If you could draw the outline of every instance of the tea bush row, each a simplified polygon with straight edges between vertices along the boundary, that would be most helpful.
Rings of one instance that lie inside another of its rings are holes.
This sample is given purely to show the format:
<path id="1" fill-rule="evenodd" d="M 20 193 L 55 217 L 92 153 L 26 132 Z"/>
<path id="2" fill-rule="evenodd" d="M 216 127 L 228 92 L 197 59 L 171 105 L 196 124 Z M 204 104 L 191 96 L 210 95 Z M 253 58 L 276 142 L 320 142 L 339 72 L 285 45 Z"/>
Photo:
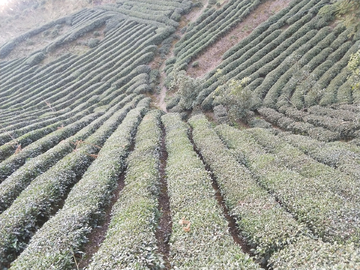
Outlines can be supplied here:
<path id="1" fill-rule="evenodd" d="M 185 268 L 189 267 L 198 269 L 203 268 L 220 268 L 225 265 L 232 269 L 256 269 L 260 268 L 249 258 L 249 255 L 243 253 L 240 247 L 235 243 L 230 234 L 227 227 L 227 223 L 223 215 L 222 210 L 215 198 L 212 186 L 212 181 L 203 163 L 194 150 L 194 146 L 189 139 L 189 126 L 181 121 L 180 114 L 168 114 L 162 117 L 166 130 L 166 145 L 168 153 L 166 172 L 170 201 L 172 220 L 172 233 L 170 239 L 170 262 L 174 268 Z M 178 223 L 183 220 L 189 221 L 191 225 Z M 189 226 L 187 230 L 185 226 Z"/>
<path id="2" fill-rule="evenodd" d="M 116 112 L 127 104 L 135 104 L 130 101 L 134 98 L 134 94 L 127 97 L 116 101 L 119 102 L 111 108 L 103 115 L 95 119 L 90 124 L 83 128 L 74 135 L 66 139 L 44 153 L 30 159 L 28 159 L 24 165 L 18 169 L 1 183 L 0 196 L 0 200 L 1 204 L 0 208 L 0 212 L 3 212 L 30 183 L 34 179 L 39 175 L 45 172 L 49 169 L 65 156 L 75 149 L 76 147 L 75 143 L 84 140 L 97 130 L 100 126 Z M 86 118 L 94 117 L 90 115 L 90 116 Z M 138 96 L 135 100 L 140 98 Z"/>
<path id="3" fill-rule="evenodd" d="M 338 172 L 338 176 L 332 180 L 325 176 L 336 176 L 336 171 L 319 163 L 305 164 L 304 165 L 291 163 L 293 156 L 288 156 L 287 161 L 296 171 L 288 169 L 281 158 L 285 156 L 285 153 L 277 154 L 267 153 L 262 146 L 255 147 L 256 143 L 249 151 L 245 148 L 239 150 L 243 152 L 251 170 L 256 174 L 261 176 L 260 179 L 263 185 L 281 201 L 282 205 L 288 209 L 298 220 L 305 223 L 312 231 L 316 235 L 324 240 L 334 242 L 357 242 L 359 235 L 357 222 L 358 210 L 358 201 L 356 188 L 351 188 L 355 178 L 347 177 L 343 179 L 344 174 Z M 279 141 L 268 131 L 264 129 L 253 129 L 243 132 L 245 137 L 249 137 L 250 134 L 258 141 L 265 145 L 273 140 L 273 145 L 266 145 L 271 149 Z M 282 152 L 279 150 L 272 150 L 278 153 Z M 291 150 L 286 152 L 290 155 Z"/>
<path id="4" fill-rule="evenodd" d="M 242 235 L 250 245 L 259 260 L 265 262 L 273 252 L 292 242 L 294 242 L 298 236 L 309 233 L 305 226 L 300 224 L 276 202 L 275 198 L 259 185 L 251 172 L 240 162 L 241 156 L 234 156 L 232 152 L 228 150 L 209 123 L 203 115 L 198 115 L 193 117 L 189 121 L 190 125 L 194 128 L 193 133 L 195 145 L 199 150 L 205 161 L 210 167 L 215 176 L 230 213 L 234 217 Z"/>
<path id="5" fill-rule="evenodd" d="M 12 265 L 12 269 L 22 269 L 31 267 L 38 269 L 47 269 L 55 265 L 60 269 L 71 267 L 74 263 L 73 256 L 79 252 L 81 247 L 86 241 L 88 233 L 95 227 L 102 218 L 105 206 L 109 204 L 112 192 L 116 187 L 119 176 L 125 169 L 125 160 L 129 153 L 130 146 L 137 127 L 149 105 L 149 97 L 139 102 L 138 106 L 127 114 L 124 114 L 122 123 L 114 128 L 116 128 L 109 138 L 102 138 L 106 141 L 98 154 L 98 156 L 86 170 L 81 178 L 72 189 L 66 199 L 63 207 L 47 222 L 42 227 L 32 238 L 28 246 Z M 78 159 L 77 163 L 83 162 Z"/>
<path id="6" fill-rule="evenodd" d="M 164 266 L 160 253 L 158 251 L 157 240 L 155 236 L 155 232 L 158 226 L 159 214 L 158 195 L 159 197 L 159 154 L 161 130 L 160 127 L 160 111 L 151 111 L 146 115 L 140 124 L 137 131 L 135 141 L 135 148 L 127 160 L 127 166 L 125 182 L 125 187 L 121 190 L 119 198 L 112 208 L 111 221 L 105 239 L 100 248 L 94 256 L 88 269 L 99 269 L 110 268 L 114 269 L 123 268 L 146 268 L 159 269 Z"/>
<path id="7" fill-rule="evenodd" d="M 48 218 L 53 210 L 57 208 L 59 203 L 65 198 L 71 186 L 75 184 L 82 176 L 94 159 L 91 155 L 96 154 L 107 138 L 118 126 L 120 122 L 124 119 L 134 104 L 130 104 L 119 111 L 110 118 L 94 133 L 82 143 L 78 142 L 79 147 L 73 152 L 64 157 L 47 171 L 33 180 L 26 190 L 21 193 L 9 208 L 0 215 L 2 222 L 0 226 L 0 262 L 12 261 L 15 250 L 16 251 L 24 249 L 26 239 L 30 238 L 36 229 L 36 225 L 41 218 Z"/>

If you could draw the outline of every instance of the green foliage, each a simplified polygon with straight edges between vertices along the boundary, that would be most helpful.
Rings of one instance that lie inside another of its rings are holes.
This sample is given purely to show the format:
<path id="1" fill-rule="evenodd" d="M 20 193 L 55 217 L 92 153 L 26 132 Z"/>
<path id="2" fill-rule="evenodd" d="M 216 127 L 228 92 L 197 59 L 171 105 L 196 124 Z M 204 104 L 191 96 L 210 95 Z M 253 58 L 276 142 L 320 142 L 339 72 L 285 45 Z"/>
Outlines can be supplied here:
<path id="1" fill-rule="evenodd" d="M 159 175 L 156 169 L 159 165 L 159 144 L 161 131 L 159 125 L 160 111 L 154 110 L 145 115 L 137 130 L 135 142 L 135 148 L 127 160 L 128 165 L 125 180 L 126 186 L 121 190 L 121 195 L 112 208 L 112 215 L 106 237 L 99 250 L 94 256 L 88 269 L 116 269 L 125 268 L 140 269 L 144 268 L 159 269 L 164 268 L 161 256 L 158 252 L 157 241 L 154 233 L 158 224 L 158 195 Z"/>
<path id="2" fill-rule="evenodd" d="M 356 52 L 357 53 L 352 54 L 348 63 L 348 68 L 351 72 L 351 74 L 349 78 L 349 82 L 350 82 L 354 91 L 360 91 L 360 51 Z"/>
<path id="3" fill-rule="evenodd" d="M 161 117 L 166 129 L 166 144 L 168 155 L 166 172 L 169 189 L 171 210 L 172 218 L 173 222 L 172 233 L 170 240 L 170 255 L 175 269 L 221 269 L 225 264 L 228 269 L 258 269 L 258 267 L 247 254 L 243 253 L 238 245 L 235 244 L 229 233 L 226 221 L 219 206 L 214 197 L 214 191 L 211 185 L 212 180 L 202 161 L 194 150 L 194 147 L 188 138 L 189 126 L 182 121 L 179 114 L 168 114 Z M 188 232 L 184 230 L 183 226 L 179 225 L 179 220 L 184 219 L 191 222 Z"/>
<path id="4" fill-rule="evenodd" d="M 200 91 L 201 87 L 201 83 L 200 79 L 198 79 L 192 78 L 187 75 L 185 71 L 181 70 L 183 71 L 173 72 L 174 76 L 171 82 L 170 83 L 169 87 L 171 91 L 176 91 L 178 96 L 180 96 L 180 100 L 178 104 L 180 110 L 191 110 L 193 107 L 197 96 Z"/>
<path id="5" fill-rule="evenodd" d="M 225 202 L 231 214 L 235 217 L 237 224 L 241 229 L 249 244 L 253 247 L 257 258 L 265 262 L 269 255 L 276 250 L 296 240 L 297 236 L 307 232 L 307 229 L 296 221 L 293 217 L 277 204 L 274 197 L 264 189 L 258 185 L 256 178 L 244 165 L 247 161 L 244 157 L 242 150 L 243 147 L 257 155 L 253 144 L 243 137 L 239 139 L 240 130 L 224 125 L 217 126 L 215 130 L 211 128 L 210 124 L 206 119 L 204 115 L 198 115 L 190 118 L 189 122 L 193 129 L 193 136 L 196 146 L 201 153 L 205 161 L 210 167 L 216 178 L 220 188 L 221 193 L 225 194 Z M 226 145 L 234 151 L 230 151 L 215 132 L 220 134 Z M 258 163 L 267 161 L 265 160 L 259 160 Z"/>
<path id="6" fill-rule="evenodd" d="M 251 80 L 248 76 L 239 81 L 233 79 L 225 83 L 221 82 L 224 83 L 216 89 L 214 93 L 214 103 L 223 105 L 228 108 L 229 115 L 233 120 L 246 118 L 251 108 L 253 108 L 255 101 L 252 94 L 252 91 L 245 87 Z M 222 71 L 218 70 L 217 76 L 221 75 Z"/>
<path id="7" fill-rule="evenodd" d="M 36 206 L 41 209 L 50 207 L 46 204 L 46 200 L 56 199 L 56 194 L 51 194 L 50 187 L 60 185 L 60 179 L 66 175 L 81 178 L 72 189 L 66 199 L 64 207 L 40 229 L 28 247 L 13 264 L 13 269 L 23 269 L 24 267 L 38 269 L 48 269 L 55 264 L 58 269 L 66 268 L 65 266 L 73 264 L 73 256 L 86 241 L 86 236 L 99 221 L 103 214 L 104 208 L 109 202 L 110 195 L 115 188 L 120 174 L 125 169 L 125 160 L 129 152 L 131 142 L 137 127 L 149 106 L 150 98 L 143 98 L 134 110 L 130 108 L 119 110 L 120 117 L 117 121 L 115 116 L 106 122 L 103 129 L 108 134 L 94 133 L 90 138 L 106 141 L 101 149 L 97 158 L 92 162 L 85 163 L 85 157 L 90 155 L 85 152 L 88 148 L 86 144 L 77 151 L 70 154 L 71 157 L 82 158 L 78 160 L 70 160 L 65 158 L 61 161 L 64 172 L 59 171 L 55 176 L 57 181 L 43 180 L 48 188 L 43 190 L 41 198 L 44 205 L 38 203 L 31 205 L 32 213 L 22 213 L 24 217 L 39 211 Z M 90 166 L 76 175 L 67 169 L 74 166 Z M 114 125 L 109 131 L 108 121 Z M 41 188 L 36 192 L 42 192 Z M 36 218 L 30 216 L 30 220 Z M 59 169 L 55 167 L 51 170 Z M 12 227 L 17 226 L 12 223 Z"/>
<path id="8" fill-rule="evenodd" d="M 350 29 L 352 35 L 359 31 L 360 24 L 359 20 L 360 12 L 360 2 L 357 0 L 339 0 L 334 3 L 335 12 L 338 18 L 342 20 L 346 26 Z"/>
<path id="9" fill-rule="evenodd" d="M 297 269 L 305 270 L 310 269 L 358 269 L 360 265 L 360 253 L 359 249 L 352 244 L 329 243 L 312 239 L 306 238 L 286 247 L 272 256 L 270 262 L 273 268 L 278 270 Z"/>

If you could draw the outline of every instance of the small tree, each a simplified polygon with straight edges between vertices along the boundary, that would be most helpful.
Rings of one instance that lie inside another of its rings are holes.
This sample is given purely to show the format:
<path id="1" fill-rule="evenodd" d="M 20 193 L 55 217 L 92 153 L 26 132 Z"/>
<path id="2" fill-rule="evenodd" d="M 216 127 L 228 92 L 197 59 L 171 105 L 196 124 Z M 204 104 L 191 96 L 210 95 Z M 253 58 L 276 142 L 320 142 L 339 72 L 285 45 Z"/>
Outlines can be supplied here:
<path id="1" fill-rule="evenodd" d="M 360 19 L 359 21 L 360 13 L 360 0 L 333 0 L 331 5 L 326 5 L 320 10 L 319 15 L 328 19 L 332 19 L 334 16 L 338 19 L 342 21 L 346 27 L 350 30 L 350 36 L 354 35 L 358 31 L 360 30 Z"/>
<path id="2" fill-rule="evenodd" d="M 356 32 L 360 30 L 360 19 L 359 21 L 360 13 L 360 1 L 358 0 L 339 0 L 335 2 L 336 12 L 337 17 L 342 20 L 347 28 L 351 30 L 351 35 L 355 34 Z"/>
<path id="3" fill-rule="evenodd" d="M 356 52 L 357 53 L 352 54 L 348 63 L 348 68 L 351 72 L 351 74 L 348 79 L 349 79 L 349 81 L 352 86 L 353 90 L 360 90 L 360 51 Z"/>
<path id="4" fill-rule="evenodd" d="M 218 87 L 215 91 L 214 98 L 214 103 L 221 104 L 227 108 L 229 117 L 233 120 L 241 119 L 245 119 L 248 115 L 249 112 L 255 103 L 253 96 L 252 91 L 245 87 L 251 80 L 249 77 L 246 77 L 241 80 L 235 80 L 233 79 L 225 83 L 223 81 L 219 80 L 220 82 L 224 83 Z M 221 70 L 217 70 L 217 76 L 221 75 Z"/>
<path id="5" fill-rule="evenodd" d="M 194 107 L 194 102 L 201 88 L 201 80 L 197 78 L 193 78 L 188 76 L 184 70 L 179 71 L 174 73 L 175 74 L 171 83 L 170 88 L 171 90 L 175 90 L 181 97 L 178 105 L 181 110 L 190 110 Z"/>

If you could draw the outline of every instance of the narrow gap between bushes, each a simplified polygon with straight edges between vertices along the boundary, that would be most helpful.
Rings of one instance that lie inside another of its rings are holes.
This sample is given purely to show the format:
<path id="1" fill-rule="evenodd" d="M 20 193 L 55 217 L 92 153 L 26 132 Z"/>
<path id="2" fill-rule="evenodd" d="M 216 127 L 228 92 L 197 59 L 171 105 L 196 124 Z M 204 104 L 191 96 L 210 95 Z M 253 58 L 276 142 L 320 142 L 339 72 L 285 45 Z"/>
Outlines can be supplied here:
<path id="1" fill-rule="evenodd" d="M 99 223 L 91 232 L 88 236 L 88 242 L 82 247 L 83 253 L 79 254 L 75 254 L 74 259 L 74 269 L 85 269 L 90 264 L 92 259 L 94 255 L 99 249 L 102 243 L 105 239 L 111 220 L 111 215 L 112 209 L 114 205 L 118 200 L 121 192 L 125 186 L 125 180 L 127 169 L 127 167 L 125 167 L 118 177 L 117 185 L 113 191 L 113 194 L 109 203 L 105 208 L 103 217 Z M 133 137 L 127 156 L 134 150 L 135 146 L 135 140 Z"/>
<path id="2" fill-rule="evenodd" d="M 155 235 L 157 240 L 158 248 L 159 253 L 163 256 L 163 258 L 165 265 L 165 269 L 170 269 L 171 265 L 169 259 L 169 255 L 170 247 L 169 242 L 172 231 L 172 222 L 170 206 L 170 202 L 168 193 L 168 189 L 166 175 L 166 169 L 168 154 L 166 150 L 166 133 L 164 125 L 161 123 L 160 157 L 159 172 L 160 181 L 159 186 L 159 194 L 158 201 L 160 217 L 157 230 L 156 229 Z"/>
<path id="3" fill-rule="evenodd" d="M 210 176 L 212 180 L 212 186 L 215 192 L 215 197 L 222 210 L 223 210 L 224 216 L 228 223 L 228 229 L 235 243 L 240 246 L 243 252 L 247 254 L 254 259 L 254 255 L 251 249 L 251 247 L 241 235 L 241 232 L 237 226 L 235 218 L 230 215 L 223 196 L 215 175 L 212 171 L 210 167 L 205 161 L 202 155 L 199 150 L 196 146 L 193 139 L 193 130 L 190 126 L 189 138 L 193 146 L 194 151 L 195 151 L 203 163 Z M 265 265 L 261 265 L 262 268 L 269 269 Z"/>

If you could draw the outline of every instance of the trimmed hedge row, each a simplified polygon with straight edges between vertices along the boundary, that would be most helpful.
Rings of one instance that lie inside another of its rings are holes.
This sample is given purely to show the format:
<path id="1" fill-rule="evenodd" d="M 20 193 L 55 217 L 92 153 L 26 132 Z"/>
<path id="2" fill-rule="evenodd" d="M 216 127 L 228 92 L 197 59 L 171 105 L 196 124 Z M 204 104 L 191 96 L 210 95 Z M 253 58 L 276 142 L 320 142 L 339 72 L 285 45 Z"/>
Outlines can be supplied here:
<path id="1" fill-rule="evenodd" d="M 148 35 L 152 32 L 152 27 L 146 27 L 140 26 L 134 27 L 134 24 L 129 24 L 124 26 L 118 31 L 116 32 L 118 35 L 112 35 L 108 37 L 110 40 L 104 43 L 110 43 L 115 38 L 117 38 L 116 44 L 112 44 L 112 46 L 105 49 L 107 50 L 112 49 L 107 56 L 107 58 L 111 57 L 112 60 L 104 65 L 101 61 L 107 60 L 101 57 L 99 58 L 96 54 L 92 53 L 80 58 L 76 63 L 77 64 L 71 66 L 72 71 L 75 67 L 77 71 L 81 70 L 92 67 L 93 69 L 96 67 L 104 71 L 104 68 L 107 67 L 113 70 L 124 62 L 120 61 L 121 60 L 125 61 L 135 52 L 140 51 L 138 47 L 136 50 L 131 49 L 131 54 L 129 50 L 134 41 L 135 43 L 144 36 L 139 35 L 132 37 L 133 42 L 129 43 L 123 43 L 135 33 L 133 32 L 138 32 L 142 33 L 147 29 L 147 36 L 145 35 L 147 39 L 151 36 Z M 56 100 L 59 95 L 62 96 L 62 92 L 57 94 L 56 99 L 52 92 L 57 88 L 66 89 L 64 84 L 72 83 L 71 88 L 67 89 L 64 93 L 71 90 L 72 91 L 78 88 L 83 89 L 92 84 L 104 76 L 105 74 L 99 74 L 99 70 L 96 71 L 96 74 L 93 72 L 84 79 L 74 84 L 73 80 L 77 77 L 73 75 L 70 70 L 66 73 L 67 77 L 63 83 L 55 83 L 51 80 L 52 86 L 43 85 L 40 87 L 33 88 L 37 91 L 31 91 L 32 104 L 27 102 L 26 103 L 25 107 L 36 104 L 35 93 L 38 93 L 39 98 L 44 98 L 44 93 L 48 93 L 46 97 L 51 96 L 52 100 Z M 24 93 L 22 93 L 21 98 L 25 99 Z M 117 49 L 121 45 L 122 50 Z M 91 63 L 87 65 L 87 64 L 91 59 Z M 116 37 L 121 34 L 119 38 Z"/>
<path id="2" fill-rule="evenodd" d="M 58 208 L 60 203 L 66 196 L 70 187 L 78 181 L 94 159 L 93 154 L 97 154 L 101 146 L 124 118 L 135 102 L 120 110 L 110 118 L 93 134 L 83 142 L 77 142 L 78 148 L 73 152 L 64 157 L 47 171 L 34 179 L 31 183 L 20 195 L 7 210 L 0 215 L 2 222 L 0 225 L 0 262 L 3 263 L 12 261 L 16 252 L 24 249 L 26 240 L 29 239 L 36 230 L 37 224 L 41 219 L 48 218 L 53 210 Z"/>
<path id="3" fill-rule="evenodd" d="M 345 198 L 350 202 L 355 203 L 360 203 L 360 198 L 358 195 L 360 186 L 357 182 L 356 178 L 343 173 L 331 167 L 318 162 L 312 158 L 306 155 L 300 150 L 268 131 L 260 129 L 254 129 L 249 131 L 249 134 L 254 137 L 259 144 L 268 152 L 275 155 L 279 159 L 278 163 L 307 178 L 312 178 L 315 182 L 314 187 L 320 185 L 319 190 L 326 189 Z"/>
<path id="4" fill-rule="evenodd" d="M 284 133 L 285 134 L 281 134 L 281 138 L 285 140 L 288 143 L 296 147 L 305 154 L 310 156 L 319 162 L 327 165 L 339 170 L 343 172 L 351 175 L 357 179 L 360 177 L 360 158 L 357 156 L 360 152 L 358 147 L 353 146 L 352 148 L 349 144 L 342 142 L 335 142 L 327 143 L 321 142 L 305 136 L 296 135 Z M 338 177 L 333 178 L 329 178 L 331 182 L 336 181 L 340 183 L 344 180 L 349 179 L 349 176 L 342 176 L 345 178 L 339 180 Z M 351 183 L 352 186 L 355 192 L 356 190 L 357 183 Z M 337 174 L 340 176 L 343 174 Z"/>
<path id="5" fill-rule="evenodd" d="M 195 23 L 196 26 L 191 29 L 185 33 L 184 37 L 175 45 L 174 54 L 176 57 L 178 53 L 192 42 L 196 40 L 213 27 L 220 21 L 229 14 L 231 10 L 236 10 L 238 5 L 236 0 L 231 0 L 224 6 L 218 10 L 211 9 L 207 14 L 205 21 L 203 17 L 199 18 L 199 21 L 203 21 L 200 23 Z M 240 1 L 240 5 L 245 2 L 246 1 Z"/>
<path id="6" fill-rule="evenodd" d="M 202 155 L 205 161 L 210 167 L 216 178 L 231 214 L 236 220 L 237 224 L 241 230 L 241 234 L 245 237 L 250 245 L 254 248 L 254 252 L 260 260 L 266 261 L 273 252 L 292 242 L 294 242 L 299 235 L 307 234 L 308 232 L 304 225 L 300 224 L 276 202 L 275 198 L 258 185 L 251 172 L 243 165 L 239 163 L 242 157 L 235 157 L 226 147 L 203 115 L 198 115 L 190 118 L 189 122 L 193 129 L 194 142 Z"/>
<path id="7" fill-rule="evenodd" d="M 265 76 L 271 69 L 279 66 L 292 53 L 316 35 L 316 30 L 310 31 L 314 26 L 312 22 L 314 21 L 312 14 L 308 14 L 299 21 L 288 28 L 274 40 L 274 41 L 267 45 L 255 54 L 247 59 L 242 64 L 238 65 L 238 61 L 242 62 L 244 57 L 242 57 L 238 60 L 233 61 L 230 66 L 226 67 L 228 71 L 224 72 L 223 79 L 228 80 L 232 78 L 239 79 L 248 76 L 256 77 L 252 76 L 255 71 L 257 76 Z M 266 94 L 268 90 L 275 82 L 278 77 L 286 71 L 286 68 L 278 69 L 281 73 L 276 76 L 267 76 L 261 86 L 256 89 L 255 95 L 261 98 Z M 197 98 L 197 102 L 203 102 L 203 97 L 209 95 L 219 84 L 219 80 L 213 83 L 210 87 L 204 89 Z M 267 64 L 271 65 L 262 70 L 262 74 L 256 72 Z"/>
<path id="8" fill-rule="evenodd" d="M 30 183 L 34 179 L 39 175 L 45 172 L 66 155 L 73 151 L 75 146 L 73 144 L 78 141 L 84 140 L 93 133 L 109 118 L 117 111 L 128 104 L 135 104 L 131 101 L 134 96 L 129 96 L 122 100 L 112 108 L 107 111 L 104 115 L 92 122 L 73 136 L 70 137 L 46 152 L 36 157 L 26 161 L 26 163 L 1 183 L 0 188 L 0 212 L 3 212 Z"/>
<path id="9" fill-rule="evenodd" d="M 276 251 L 270 258 L 268 265 L 274 269 L 288 269 L 294 267 L 290 259 L 293 255 L 297 261 L 298 267 L 302 267 L 309 266 L 305 269 L 313 269 L 320 261 L 325 264 L 334 263 L 338 261 L 346 261 L 347 257 L 352 253 L 338 253 L 337 255 L 330 258 L 328 256 L 333 255 L 332 250 L 335 248 L 345 247 L 352 251 L 357 250 L 351 245 L 343 245 L 326 243 L 321 240 L 318 240 L 310 234 L 296 238 L 296 242 L 290 243 L 282 248 L 280 251 Z M 257 171 L 261 171 L 265 172 L 260 176 L 264 178 L 271 177 L 273 169 L 267 170 L 269 167 L 265 164 L 273 162 L 271 155 L 267 155 L 251 137 L 247 132 L 243 132 L 230 127 L 226 125 L 222 125 L 215 128 L 220 136 L 241 160 L 250 167 Z M 306 252 L 313 256 L 318 255 L 319 250 L 309 250 L 309 247 L 316 245 L 327 256 L 321 255 L 322 259 L 314 258 L 305 261 L 302 252 Z M 281 175 L 285 176 L 287 170 L 280 166 L 279 165 L 278 170 L 282 170 L 281 174 L 276 174 L 276 179 L 281 179 Z M 282 161 L 282 156 L 275 157 L 277 161 Z M 292 156 L 293 157 L 297 156 L 295 152 Z M 299 249 L 295 251 L 294 247 Z M 279 181 L 274 178 L 275 182 Z M 281 256 L 284 261 L 280 260 Z M 277 268 L 281 266 L 285 268 Z M 296 268 L 300 270 L 304 268 Z"/>
<path id="10" fill-rule="evenodd" d="M 150 111 L 144 118 L 138 128 L 135 140 L 135 148 L 127 160 L 127 166 L 125 182 L 125 187 L 121 191 L 119 199 L 112 208 L 111 220 L 106 237 L 100 248 L 94 256 L 91 263 L 87 269 L 141 269 L 145 268 L 160 269 L 164 267 L 162 259 L 160 255 L 157 251 L 157 241 L 154 233 L 158 224 L 158 214 L 159 174 L 158 170 L 159 164 L 159 148 L 161 132 L 160 125 L 161 111 Z"/>
<path id="11" fill-rule="evenodd" d="M 77 121 L 89 113 L 89 111 L 83 111 L 70 118 L 66 119 L 66 114 L 62 117 L 55 117 L 51 119 L 38 123 L 33 124 L 25 127 L 18 130 L 13 131 L 9 133 L 7 131 L 2 137 L 2 142 L 9 141 L 0 147 L 0 161 L 4 160 L 14 153 L 18 144 L 23 148 L 45 136 L 54 132 L 63 125 L 67 126 L 75 121 Z M 25 134 L 19 137 L 18 138 L 18 134 Z M 12 141 L 12 137 L 16 139 Z"/>
<path id="12" fill-rule="evenodd" d="M 103 215 L 104 209 L 109 203 L 112 192 L 115 188 L 120 174 L 125 168 L 125 160 L 128 155 L 133 136 L 142 117 L 149 105 L 150 99 L 146 98 L 139 102 L 138 106 L 127 114 L 122 115 L 124 119 L 108 139 L 105 137 L 106 142 L 99 152 L 98 156 L 84 174 L 81 179 L 72 189 L 65 201 L 64 207 L 38 230 L 25 250 L 12 265 L 11 269 L 22 269 L 26 268 L 47 269 L 55 266 L 58 270 L 68 268 L 74 265 L 74 254 L 80 253 L 80 248 L 86 241 L 87 234 L 95 227 Z"/>
<path id="13" fill-rule="evenodd" d="M 81 119 L 74 122 L 51 133 L 45 136 L 45 134 L 40 134 L 37 141 L 33 142 L 26 146 L 20 145 L 23 147 L 19 153 L 17 153 L 12 149 L 11 153 L 12 155 L 0 163 L 0 183 L 7 177 L 21 166 L 30 159 L 35 157 L 45 152 L 50 149 L 56 145 L 61 141 L 74 134 L 81 129 L 89 124 L 93 121 L 104 113 L 98 112 L 88 115 L 84 115 Z M 4 154 L 4 158 L 6 158 L 5 152 L 0 151 L 1 154 Z"/>
<path id="14" fill-rule="evenodd" d="M 316 269 L 360 269 L 360 251 L 352 244 L 327 243 L 322 241 L 306 238 L 300 240 L 293 244 L 289 245 L 282 250 L 274 254 L 270 259 L 270 264 L 274 270 L 278 270 L 297 269 L 301 270 Z"/>
<path id="15" fill-rule="evenodd" d="M 18 132 L 17 130 L 28 125 L 35 124 L 41 121 L 49 120 L 49 118 L 54 117 L 55 113 L 50 113 L 48 108 L 44 110 L 32 111 L 27 111 L 9 110 L 5 110 L 9 113 L 4 113 L 2 118 L 0 132 L 1 133 L 0 138 L 3 137 L 4 133 L 11 131 L 13 132 L 17 131 L 18 137 L 25 133 Z M 10 139 L 2 138 L 0 141 L 3 143 L 7 142 Z"/>
<path id="16" fill-rule="evenodd" d="M 244 39 L 224 53 L 223 60 L 225 60 L 230 56 L 234 57 L 233 55 L 241 49 L 247 46 L 251 43 L 254 45 L 260 43 L 259 41 L 255 42 L 256 39 L 265 32 L 267 33 L 265 37 L 273 31 L 278 29 L 284 26 L 284 18 L 292 16 L 295 13 L 306 3 L 301 0 L 297 0 L 295 1 L 291 1 L 288 6 L 269 18 L 267 21 L 261 24 L 255 29 Z M 268 30 L 266 29 L 271 28 Z"/>
<path id="17" fill-rule="evenodd" d="M 269 108 L 261 107 L 258 111 L 266 120 L 275 125 L 287 131 L 291 131 L 297 134 L 307 135 L 315 139 L 323 141 L 332 141 L 340 139 L 340 134 L 326 129 L 322 127 L 315 127 L 314 125 L 307 122 L 293 120 L 292 118 L 287 117 L 283 114 L 273 109 Z"/>
<path id="18" fill-rule="evenodd" d="M 173 224 L 170 242 L 170 261 L 174 269 L 182 269 L 221 268 L 225 265 L 230 269 L 259 269 L 234 241 L 228 231 L 226 220 L 223 216 L 222 211 L 214 197 L 214 191 L 211 185 L 212 181 L 202 162 L 194 150 L 193 146 L 188 137 L 189 129 L 188 125 L 182 122 L 179 114 L 168 114 L 161 117 L 166 129 L 166 145 L 168 153 L 166 172 Z M 186 220 L 190 222 L 189 231 L 182 225 L 178 223 L 182 220 Z"/>
<path id="19" fill-rule="evenodd" d="M 227 3 L 221 8 L 211 13 L 206 19 L 200 18 L 198 19 L 202 22 L 198 24 L 185 34 L 179 42 L 175 46 L 174 53 L 177 57 L 174 67 L 179 70 L 186 68 L 190 61 L 199 55 L 204 49 L 213 44 L 225 34 L 228 32 L 239 23 L 254 9 L 259 5 L 261 1 L 247 1 L 249 0 L 240 1 L 232 0 Z M 170 65 L 166 68 L 169 69 Z"/>
<path id="20" fill-rule="evenodd" d="M 341 179 L 341 173 L 332 181 L 320 174 L 325 173 L 329 176 L 336 175 L 335 171 L 318 163 L 314 162 L 311 164 L 300 165 L 291 163 L 293 156 L 287 157 L 288 163 L 302 173 L 305 177 L 295 172 L 288 169 L 281 159 L 286 154 L 271 154 L 266 152 L 258 143 L 252 145 L 252 149 L 246 147 L 240 148 L 251 171 L 260 176 L 259 180 L 271 193 L 275 194 L 285 208 L 286 207 L 300 221 L 306 224 L 312 231 L 316 235 L 327 241 L 338 242 L 359 242 L 360 233 L 359 221 L 358 193 L 357 188 L 351 189 L 351 183 L 355 182 L 350 178 L 345 179 Z M 270 148 L 271 146 L 276 147 L 276 142 L 280 142 L 270 132 L 264 129 L 252 129 L 236 134 L 250 141 L 258 141 Z M 335 183 L 336 179 L 341 182 Z M 278 149 L 276 153 L 282 152 Z M 291 151 L 286 151 L 290 155 Z M 280 144 L 284 147 L 287 145 Z M 273 141 L 273 145 L 269 144 Z"/>
<path id="21" fill-rule="evenodd" d="M 179 41 L 174 49 L 174 53 L 178 58 L 183 59 L 188 55 L 190 51 L 193 51 L 200 39 L 202 44 L 207 44 L 212 43 L 225 33 L 242 20 L 242 18 L 250 13 L 250 8 L 252 8 L 259 4 L 259 1 L 252 3 L 249 1 L 239 1 L 232 0 L 223 7 L 215 12 L 211 17 L 215 17 L 210 21 L 210 17 L 196 28 L 198 30 L 189 32 L 185 35 L 192 35 L 189 39 L 185 38 Z M 201 51 L 205 46 L 201 46 L 198 51 Z M 209 23 L 205 22 L 209 20 Z M 219 24 L 221 26 L 219 29 Z M 213 39 L 214 41 L 210 41 Z"/>
<path id="22" fill-rule="evenodd" d="M 315 106 L 309 107 L 307 111 L 311 114 L 322 116 L 325 116 L 345 121 L 352 121 L 356 122 L 359 121 L 359 117 L 358 111 L 352 111 L 351 109 L 351 105 L 345 107 L 343 106 L 325 107 L 317 105 Z"/>
<path id="23" fill-rule="evenodd" d="M 356 130 L 360 130 L 360 124 L 357 120 L 357 122 L 353 121 L 349 122 L 349 121 L 346 122 L 340 119 L 333 118 L 326 116 L 319 116 L 310 114 L 304 117 L 304 121 L 305 121 L 314 125 L 314 126 L 323 127 L 338 134 L 341 139 L 346 139 L 354 137 Z"/>
<path id="24" fill-rule="evenodd" d="M 317 54 L 313 52 L 315 49 L 319 51 L 321 43 L 328 38 L 331 34 L 331 27 L 324 27 L 316 33 L 316 34 L 313 38 L 303 45 L 294 53 L 294 57 L 291 56 L 282 63 L 281 64 L 281 69 L 280 66 L 269 72 L 268 74 L 271 78 L 273 73 L 277 74 L 276 69 L 284 73 L 280 75 L 276 81 L 269 89 L 263 101 L 263 105 L 269 107 L 275 108 L 278 101 L 279 96 L 282 96 L 283 100 L 285 93 L 287 98 L 290 98 L 291 94 L 296 86 L 297 80 L 293 76 L 298 74 L 299 70 L 298 69 L 303 67 L 307 64 L 310 59 L 309 54 L 312 58 Z M 302 56 L 297 62 L 295 65 L 296 55 Z"/>

